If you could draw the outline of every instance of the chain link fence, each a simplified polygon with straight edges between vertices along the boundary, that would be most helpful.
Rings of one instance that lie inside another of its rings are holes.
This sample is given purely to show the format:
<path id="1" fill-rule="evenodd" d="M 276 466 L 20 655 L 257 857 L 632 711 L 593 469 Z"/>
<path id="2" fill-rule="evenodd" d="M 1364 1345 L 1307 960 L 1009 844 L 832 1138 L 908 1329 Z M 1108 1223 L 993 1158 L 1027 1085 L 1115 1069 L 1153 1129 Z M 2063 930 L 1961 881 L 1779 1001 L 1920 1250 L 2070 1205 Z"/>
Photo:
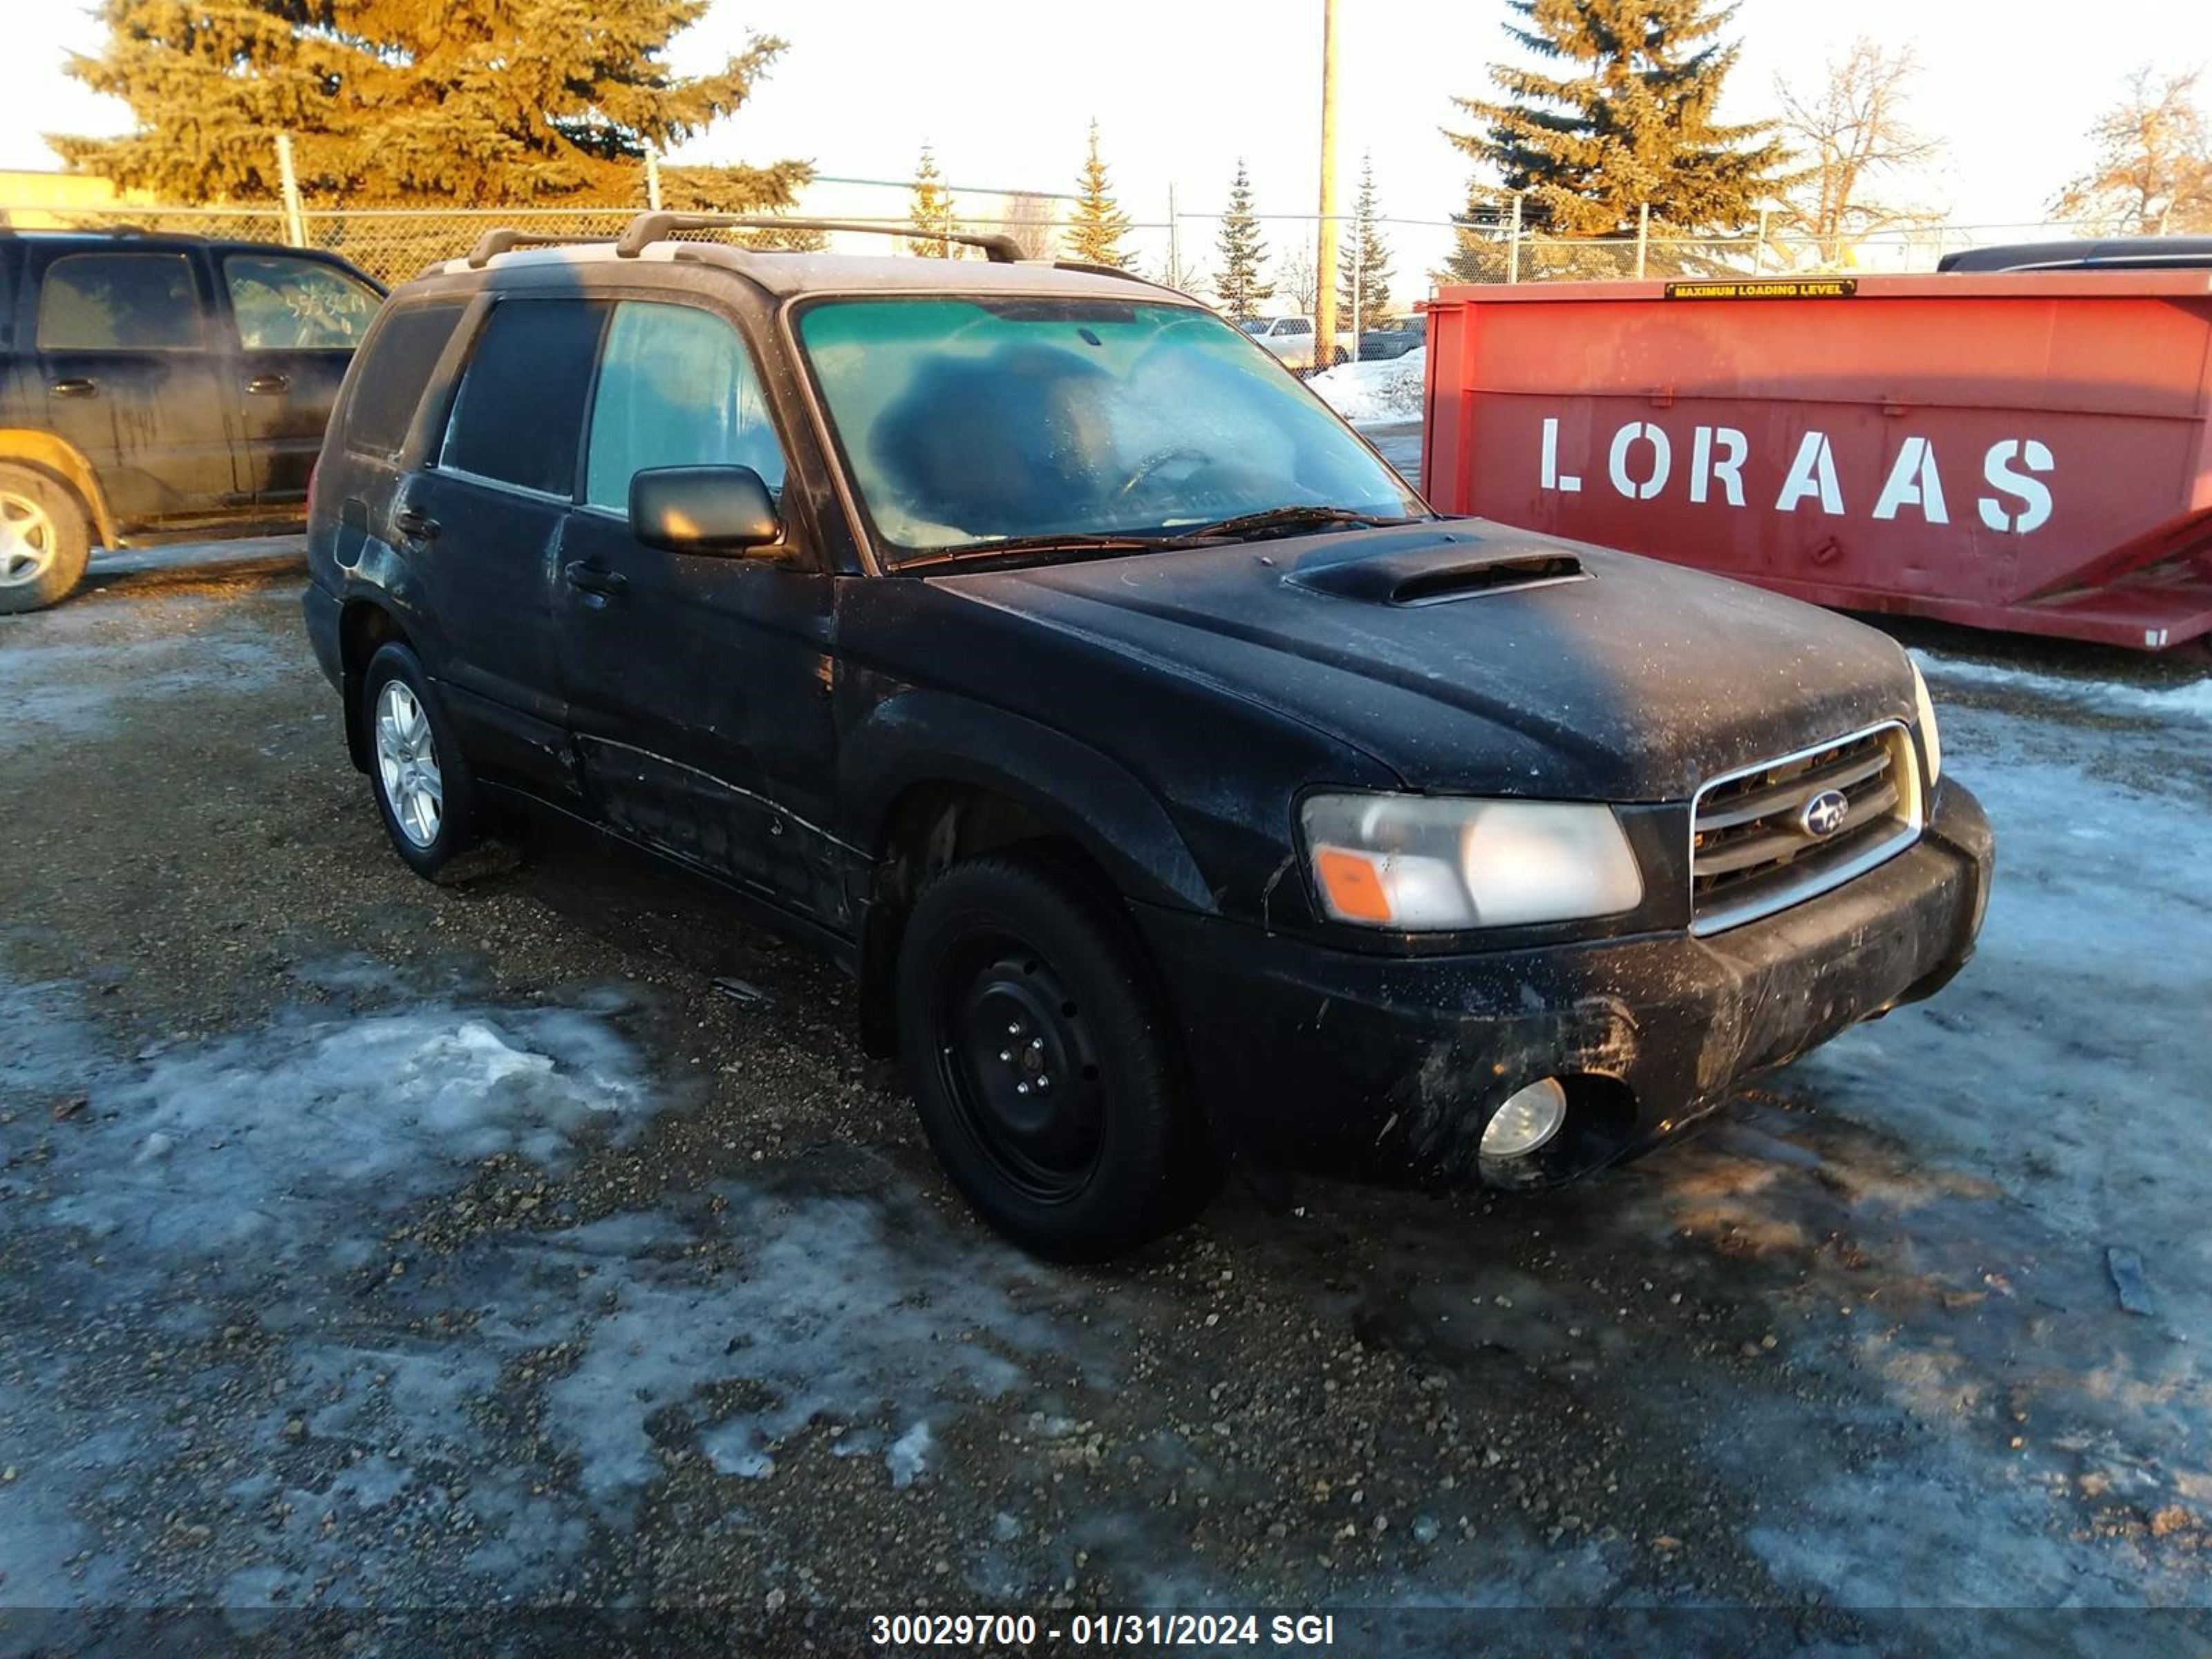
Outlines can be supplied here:
<path id="1" fill-rule="evenodd" d="M 1632 236 L 1564 238 L 1530 226 L 1506 197 L 1483 211 L 1453 218 L 1378 217 L 1373 227 L 1392 264 L 1386 310 L 1408 312 L 1440 282 L 1532 283 L 1565 280 L 1932 271 L 1944 252 L 1991 242 L 2049 239 L 2079 234 L 2077 227 L 1908 225 L 1827 242 L 1784 231 L 1778 216 L 1756 230 L 1726 237 L 1680 235 L 1653 218 Z M 501 209 L 286 207 L 280 203 L 204 207 L 139 204 L 56 206 L 0 204 L 0 227 L 192 234 L 326 249 L 392 285 L 467 252 L 487 230 L 507 225 L 543 237 L 613 238 L 647 203 Z M 1177 209 L 1148 218 L 1130 210 L 1122 246 L 1135 270 L 1209 299 L 1217 298 L 1223 213 Z M 950 193 L 957 228 L 1009 234 L 1030 258 L 1068 258 L 1074 198 L 1064 192 L 954 187 Z M 1311 314 L 1320 287 L 1314 273 L 1316 216 L 1261 213 L 1253 216 L 1265 253 L 1260 280 L 1271 290 L 1258 308 L 1267 313 Z M 809 185 L 791 215 L 882 226 L 895 249 L 906 244 L 908 186 L 899 180 L 820 178 Z M 887 239 L 842 230 L 818 236 L 794 230 L 742 235 L 757 245 L 884 252 Z M 1347 215 L 1340 224 L 1340 247 L 1349 258 L 1358 232 Z"/>

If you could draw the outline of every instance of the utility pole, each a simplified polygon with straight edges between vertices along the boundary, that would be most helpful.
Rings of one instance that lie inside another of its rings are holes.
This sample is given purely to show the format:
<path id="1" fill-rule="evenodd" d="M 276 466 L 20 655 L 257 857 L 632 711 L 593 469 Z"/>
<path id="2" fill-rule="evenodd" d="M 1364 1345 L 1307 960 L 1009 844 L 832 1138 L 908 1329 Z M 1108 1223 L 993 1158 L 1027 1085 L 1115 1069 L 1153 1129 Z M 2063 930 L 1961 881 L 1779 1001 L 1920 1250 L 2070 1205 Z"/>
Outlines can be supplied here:
<path id="1" fill-rule="evenodd" d="M 1320 144 L 1316 311 L 1312 367 L 1321 370 L 1333 364 L 1335 347 L 1335 292 L 1338 252 L 1335 179 L 1337 33 L 1337 0 L 1322 0 L 1323 22 Z"/>

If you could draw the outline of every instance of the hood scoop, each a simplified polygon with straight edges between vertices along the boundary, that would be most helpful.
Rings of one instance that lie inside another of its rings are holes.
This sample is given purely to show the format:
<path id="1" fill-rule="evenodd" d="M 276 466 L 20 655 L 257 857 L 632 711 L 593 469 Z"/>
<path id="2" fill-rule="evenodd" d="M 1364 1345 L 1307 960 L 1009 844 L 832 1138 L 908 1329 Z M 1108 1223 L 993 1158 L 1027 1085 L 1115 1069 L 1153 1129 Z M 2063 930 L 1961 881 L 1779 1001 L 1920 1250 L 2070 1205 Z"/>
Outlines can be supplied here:
<path id="1" fill-rule="evenodd" d="M 1291 573 L 1285 580 L 1291 585 L 1334 597 L 1398 606 L 1423 606 L 1474 597 L 1591 579 L 1578 557 L 1565 549 L 1537 541 L 1508 542 L 1453 536 L 1413 548 L 1396 550 L 1313 566 Z"/>

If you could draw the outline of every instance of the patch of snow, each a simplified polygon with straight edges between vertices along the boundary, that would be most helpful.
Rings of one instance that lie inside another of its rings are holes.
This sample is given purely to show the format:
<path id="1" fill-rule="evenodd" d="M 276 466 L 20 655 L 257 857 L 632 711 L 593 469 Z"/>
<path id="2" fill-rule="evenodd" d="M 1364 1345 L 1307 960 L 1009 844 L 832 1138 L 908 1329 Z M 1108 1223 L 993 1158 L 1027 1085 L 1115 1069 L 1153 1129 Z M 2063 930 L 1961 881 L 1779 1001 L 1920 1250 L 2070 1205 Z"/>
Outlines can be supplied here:
<path id="1" fill-rule="evenodd" d="M 932 1441 L 930 1427 L 926 1420 L 918 1421 L 892 1444 L 886 1455 L 886 1462 L 894 1488 L 903 1488 L 911 1485 L 925 1470 Z"/>
<path id="2" fill-rule="evenodd" d="M 1420 418 L 1423 413 L 1425 348 L 1419 349 L 1394 360 L 1345 363 L 1310 378 L 1308 385 L 1347 420 L 1356 423 L 1377 423 Z"/>
<path id="3" fill-rule="evenodd" d="M 156 1256 L 222 1252 L 252 1243 L 268 1263 L 289 1263 L 374 1233 L 364 1219 L 458 1184 L 485 1158 L 509 1153 L 552 1170 L 567 1168 L 582 1146 L 625 1139 L 641 1127 L 645 1098 L 628 1045 L 601 1023 L 563 1010 L 484 1010 L 438 1006 L 359 1018 L 284 1019 L 265 1030 L 160 1055 L 136 1073 L 109 1069 L 91 1084 L 87 1133 L 66 1138 L 67 1158 L 87 1176 L 49 1207 L 49 1218 L 112 1247 L 122 1239 Z"/>
<path id="4" fill-rule="evenodd" d="M 1910 653 L 1936 687 L 1947 683 L 2016 690 L 2042 697 L 2123 714 L 2144 714 L 2162 720 L 2212 720 L 2212 676 L 2175 686 L 2142 686 L 2108 678 L 2070 677 L 1957 657 L 1915 647 Z"/>
<path id="5" fill-rule="evenodd" d="M 963 1395 L 988 1399 L 1027 1385 L 1024 1359 L 1068 1350 L 1068 1331 L 1048 1310 L 1032 1311 L 1042 1268 L 1000 1247 L 948 1231 L 932 1213 L 887 1208 L 874 1198 L 784 1195 L 734 1185 L 720 1188 L 714 1231 L 743 1250 L 736 1271 L 704 1268 L 686 1252 L 693 1234 L 672 1218 L 624 1218 L 580 1228 L 544 1243 L 556 1256 L 591 1269 L 592 1312 L 573 1321 L 556 1313 L 513 1334 L 534 1345 L 564 1340 L 583 1345 L 579 1363 L 545 1389 L 547 1431 L 577 1453 L 586 1491 L 617 1514 L 660 1469 L 655 1420 L 672 1407 L 706 1424 L 699 1446 L 725 1474 L 764 1475 L 783 1443 L 811 1425 L 913 1425 L 884 1455 L 896 1485 L 911 1479 L 930 1443 L 925 1415 Z M 847 1455 L 872 1441 L 849 1432 L 836 1445 Z"/>

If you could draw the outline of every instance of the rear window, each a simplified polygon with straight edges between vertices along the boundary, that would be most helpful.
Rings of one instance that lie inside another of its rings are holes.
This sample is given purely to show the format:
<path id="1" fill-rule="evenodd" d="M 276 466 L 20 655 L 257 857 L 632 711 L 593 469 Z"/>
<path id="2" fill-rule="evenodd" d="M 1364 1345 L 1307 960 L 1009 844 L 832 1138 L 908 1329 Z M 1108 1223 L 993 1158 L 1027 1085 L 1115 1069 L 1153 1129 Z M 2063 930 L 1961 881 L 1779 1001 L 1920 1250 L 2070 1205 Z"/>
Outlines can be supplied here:
<path id="1" fill-rule="evenodd" d="M 596 301 L 513 299 L 495 307 L 477 343 L 457 395 L 441 459 L 442 467 L 566 498 L 573 495 L 583 416 L 608 305 Z"/>
<path id="2" fill-rule="evenodd" d="M 357 374 L 346 420 L 346 441 L 350 448 L 390 459 L 399 453 L 430 376 L 465 308 L 459 301 L 410 307 L 391 312 L 374 335 Z"/>
<path id="3" fill-rule="evenodd" d="M 185 254 L 148 252 L 68 254 L 46 267 L 40 288 L 37 344 L 44 351 L 82 351 L 189 349 L 203 343 L 200 303 L 190 262 Z"/>

